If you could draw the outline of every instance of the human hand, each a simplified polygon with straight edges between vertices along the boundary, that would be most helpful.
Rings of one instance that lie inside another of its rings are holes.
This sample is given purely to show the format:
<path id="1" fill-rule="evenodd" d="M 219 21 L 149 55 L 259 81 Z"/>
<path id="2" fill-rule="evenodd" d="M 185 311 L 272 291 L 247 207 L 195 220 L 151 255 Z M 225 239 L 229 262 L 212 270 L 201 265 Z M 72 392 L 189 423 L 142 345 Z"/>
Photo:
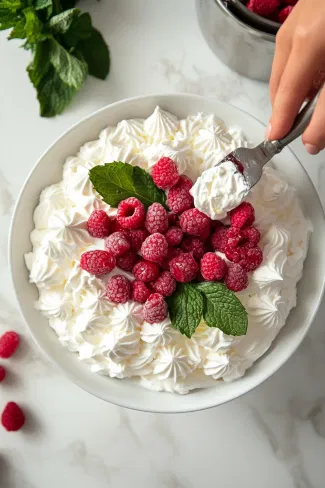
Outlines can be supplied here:
<path id="1" fill-rule="evenodd" d="M 325 0 L 299 0 L 288 18 L 279 31 L 276 38 L 276 47 L 270 82 L 270 91 L 272 106 L 272 114 L 266 135 L 269 140 L 279 139 L 285 136 L 291 128 L 295 118 L 299 111 L 304 100 L 314 94 L 323 85 L 325 78 Z M 325 148 L 325 88 L 323 87 L 310 123 L 302 137 L 306 150 L 311 154 L 317 154 L 320 150 Z"/>

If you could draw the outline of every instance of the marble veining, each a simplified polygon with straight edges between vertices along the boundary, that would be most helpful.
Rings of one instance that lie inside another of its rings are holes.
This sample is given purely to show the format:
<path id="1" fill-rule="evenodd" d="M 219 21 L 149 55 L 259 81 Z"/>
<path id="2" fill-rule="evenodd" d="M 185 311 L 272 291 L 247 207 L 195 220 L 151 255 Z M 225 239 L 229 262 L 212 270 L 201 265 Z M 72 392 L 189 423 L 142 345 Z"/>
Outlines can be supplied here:
<path id="1" fill-rule="evenodd" d="M 156 415 L 125 410 L 92 397 L 68 381 L 39 351 L 26 330 L 16 306 L 7 265 L 7 239 L 13 204 L 25 179 L 36 160 L 49 144 L 72 124 L 101 106 L 125 97 L 144 94 L 182 91 L 216 97 L 246 110 L 267 123 L 270 112 L 268 85 L 237 76 L 215 58 L 206 45 L 197 24 L 193 0 L 154 2 L 150 0 L 107 0 L 103 2 L 84 1 L 81 7 L 91 11 L 94 23 L 104 34 L 111 47 L 112 71 L 106 83 L 90 79 L 69 110 L 62 116 L 52 120 L 41 119 L 32 89 L 25 73 L 28 54 L 18 48 L 19 42 L 6 40 L 6 33 L 0 33 L 0 49 L 7 68 L 1 72 L 0 86 L 2 97 L 0 119 L 1 138 L 0 155 L 0 333 L 13 328 L 21 333 L 24 347 L 7 363 L 8 381 L 0 386 L 0 410 L 8 400 L 20 401 L 28 414 L 26 429 L 18 433 L 7 433 L 0 428 L 0 488 L 107 488 L 153 488 L 195 488 L 221 486 L 225 488 L 324 488 L 325 472 L 325 325 L 325 304 L 321 309 L 307 337 L 290 360 L 268 381 L 241 399 L 208 411 L 178 415 Z M 322 202 L 325 207 L 325 153 L 312 157 L 306 155 L 300 142 L 291 145 L 317 187 Z"/>

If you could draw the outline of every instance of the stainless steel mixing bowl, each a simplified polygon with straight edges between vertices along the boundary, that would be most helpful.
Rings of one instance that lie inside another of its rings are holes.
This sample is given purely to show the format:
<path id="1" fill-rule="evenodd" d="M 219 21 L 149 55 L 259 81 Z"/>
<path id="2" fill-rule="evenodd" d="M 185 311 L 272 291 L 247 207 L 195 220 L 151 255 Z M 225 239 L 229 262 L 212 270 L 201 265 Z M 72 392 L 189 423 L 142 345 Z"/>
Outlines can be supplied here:
<path id="1" fill-rule="evenodd" d="M 247 77 L 263 81 L 268 81 L 270 76 L 275 47 L 275 34 L 268 33 L 253 27 L 241 20 L 225 6 L 222 0 L 196 0 L 196 6 L 199 23 L 204 37 L 209 46 L 216 55 L 228 66 L 235 71 Z"/>

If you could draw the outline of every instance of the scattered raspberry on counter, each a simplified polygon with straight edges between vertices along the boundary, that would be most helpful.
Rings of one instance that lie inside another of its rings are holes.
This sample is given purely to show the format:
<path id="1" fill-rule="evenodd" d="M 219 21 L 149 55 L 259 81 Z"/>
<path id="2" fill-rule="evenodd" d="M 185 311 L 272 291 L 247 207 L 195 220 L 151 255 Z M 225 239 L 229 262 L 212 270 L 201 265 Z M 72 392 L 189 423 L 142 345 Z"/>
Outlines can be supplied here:
<path id="1" fill-rule="evenodd" d="M 9 402 L 5 407 L 2 413 L 1 418 L 1 422 L 4 428 L 8 431 L 17 431 L 21 429 L 25 422 L 25 416 L 21 408 L 14 402 Z"/>
<path id="2" fill-rule="evenodd" d="M 7 359 L 11 357 L 15 352 L 19 346 L 20 340 L 19 336 L 16 332 L 12 331 L 9 331 L 5 333 L 0 337 L 0 358 Z"/>
<path id="3" fill-rule="evenodd" d="M 6 373 L 6 369 L 2 366 L 0 364 L 0 382 L 1 382 L 5 379 Z"/>

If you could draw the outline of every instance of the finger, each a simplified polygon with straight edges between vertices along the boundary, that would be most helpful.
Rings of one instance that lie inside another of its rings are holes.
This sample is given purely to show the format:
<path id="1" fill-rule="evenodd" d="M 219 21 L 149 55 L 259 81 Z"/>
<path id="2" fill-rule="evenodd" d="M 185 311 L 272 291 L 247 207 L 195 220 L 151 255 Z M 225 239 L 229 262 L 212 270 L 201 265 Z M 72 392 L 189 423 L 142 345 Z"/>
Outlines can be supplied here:
<path id="1" fill-rule="evenodd" d="M 280 82 L 283 73 L 289 57 L 291 51 L 290 32 L 282 30 L 284 28 L 281 28 L 276 38 L 276 44 L 270 80 L 270 96 L 272 105 L 273 105 Z"/>
<path id="2" fill-rule="evenodd" d="M 269 139 L 279 139 L 287 134 L 292 126 L 294 120 L 312 85 L 313 79 L 317 72 L 318 60 L 314 50 L 306 44 L 303 49 L 300 42 L 294 43 L 287 63 L 282 76 L 280 82 L 274 101 L 271 122 L 271 129 L 269 135 Z"/>
<path id="3" fill-rule="evenodd" d="M 325 87 L 321 91 L 315 110 L 310 123 L 303 135 L 302 139 L 306 149 L 310 154 L 317 154 L 321 150 L 325 148 Z"/>

